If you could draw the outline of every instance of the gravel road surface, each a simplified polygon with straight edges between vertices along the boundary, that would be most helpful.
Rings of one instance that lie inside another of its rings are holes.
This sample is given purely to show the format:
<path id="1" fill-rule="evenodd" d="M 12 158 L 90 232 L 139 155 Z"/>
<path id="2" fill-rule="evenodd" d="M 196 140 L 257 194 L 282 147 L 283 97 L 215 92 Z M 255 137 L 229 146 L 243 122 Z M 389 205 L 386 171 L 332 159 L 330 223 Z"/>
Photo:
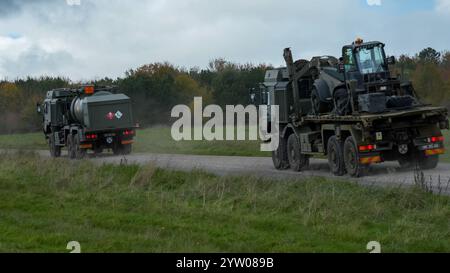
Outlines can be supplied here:
<path id="1" fill-rule="evenodd" d="M 125 157 L 121 156 L 114 156 L 106 154 L 98 157 L 89 156 L 89 160 L 99 163 L 109 163 L 118 164 L 123 163 L 134 164 L 147 164 L 152 163 L 159 167 L 169 169 L 190 171 L 195 169 L 202 170 L 219 175 L 251 175 L 262 177 L 281 179 L 286 179 L 290 178 L 303 179 L 310 177 L 320 177 L 337 178 L 329 172 L 327 161 L 322 159 L 311 159 L 310 170 L 299 173 L 288 170 L 284 171 L 278 171 L 273 167 L 271 158 L 259 157 L 240 157 L 218 156 L 181 155 L 171 154 L 133 154 Z M 415 182 L 415 174 L 414 170 L 401 170 L 396 162 L 391 163 L 385 163 L 371 166 L 370 170 L 367 176 L 357 179 L 346 176 L 340 177 L 337 179 L 346 180 L 351 180 L 366 185 L 389 185 L 402 186 L 413 185 Z M 425 182 L 432 187 L 433 191 L 444 194 L 450 194 L 450 164 L 445 163 L 441 163 L 436 169 L 428 171 L 424 171 Z M 39 154 L 46 157 L 49 155 L 48 151 L 39 151 Z"/>

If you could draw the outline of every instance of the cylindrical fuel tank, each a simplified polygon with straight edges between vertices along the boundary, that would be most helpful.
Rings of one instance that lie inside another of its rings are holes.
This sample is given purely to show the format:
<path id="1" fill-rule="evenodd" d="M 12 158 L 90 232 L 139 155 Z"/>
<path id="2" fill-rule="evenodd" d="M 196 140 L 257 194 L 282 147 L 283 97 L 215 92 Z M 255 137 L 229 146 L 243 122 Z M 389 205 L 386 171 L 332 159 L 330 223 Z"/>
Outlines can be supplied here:
<path id="1" fill-rule="evenodd" d="M 78 97 L 74 99 L 71 104 L 71 108 L 70 111 L 71 117 L 74 121 L 82 123 L 83 117 L 83 98 Z"/>
<path id="2" fill-rule="evenodd" d="M 79 122 L 81 125 L 86 126 L 86 124 L 84 124 L 84 117 L 87 111 L 88 111 L 87 106 L 88 108 L 88 98 L 90 97 L 77 97 L 72 101 L 70 109 L 70 113 L 71 117 L 75 122 Z M 100 91 L 102 92 L 98 92 L 91 96 L 99 96 L 112 95 L 112 93 L 105 91 Z"/>
<path id="3" fill-rule="evenodd" d="M 70 118 L 72 123 L 79 124 L 89 130 L 109 130 L 119 128 L 129 128 L 133 127 L 133 122 L 131 106 L 131 101 L 129 97 L 123 94 L 114 94 L 105 91 L 101 91 L 89 96 L 81 96 L 74 99 L 71 104 L 70 111 Z"/>

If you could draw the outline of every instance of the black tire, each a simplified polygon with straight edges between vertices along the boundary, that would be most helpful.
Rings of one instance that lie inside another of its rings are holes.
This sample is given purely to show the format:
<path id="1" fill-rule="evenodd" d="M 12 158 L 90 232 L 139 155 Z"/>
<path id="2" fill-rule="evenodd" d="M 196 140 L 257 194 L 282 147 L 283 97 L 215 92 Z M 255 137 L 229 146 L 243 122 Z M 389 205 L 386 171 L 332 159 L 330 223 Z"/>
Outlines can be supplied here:
<path id="1" fill-rule="evenodd" d="M 309 157 L 305 155 L 301 154 L 301 148 L 300 143 L 298 138 L 295 134 L 291 134 L 288 139 L 287 145 L 287 149 L 288 159 L 290 167 L 293 171 L 299 172 L 309 167 Z"/>
<path id="2" fill-rule="evenodd" d="M 311 94 L 311 102 L 313 114 L 318 115 L 323 113 L 327 113 L 329 110 L 329 104 L 326 102 L 321 101 L 320 97 L 316 88 L 313 88 Z"/>
<path id="3" fill-rule="evenodd" d="M 401 169 L 412 169 L 415 165 L 415 163 L 413 159 L 406 157 L 400 157 L 398 160 L 398 162 L 400 166 Z"/>
<path id="4" fill-rule="evenodd" d="M 351 136 L 346 139 L 346 140 L 344 144 L 344 156 L 345 168 L 348 174 L 353 177 L 360 177 L 366 174 L 368 166 L 360 163 L 360 157 L 356 142 L 352 136 Z"/>
<path id="5" fill-rule="evenodd" d="M 132 145 L 130 144 L 123 145 L 121 144 L 117 144 L 112 148 L 114 156 L 115 155 L 127 155 L 131 154 L 132 150 Z"/>
<path id="6" fill-rule="evenodd" d="M 61 156 L 61 147 L 56 145 L 55 136 L 53 132 L 49 137 L 49 148 L 51 157 L 56 158 Z"/>
<path id="7" fill-rule="evenodd" d="M 121 155 L 121 145 L 119 144 L 115 145 L 114 145 L 112 149 L 114 155 Z"/>
<path id="8" fill-rule="evenodd" d="M 130 144 L 125 144 L 127 145 L 122 145 L 121 152 L 122 155 L 127 155 L 131 154 L 132 150 L 132 145 Z"/>
<path id="9" fill-rule="evenodd" d="M 345 168 L 343 152 L 343 146 L 341 142 L 337 140 L 336 136 L 333 136 L 329 139 L 327 147 L 328 161 L 331 173 L 332 173 L 337 176 L 343 176 L 345 173 Z"/>
<path id="10" fill-rule="evenodd" d="M 74 140 L 73 145 L 74 143 L 75 157 L 77 159 L 83 159 L 86 155 L 87 152 L 86 149 L 83 149 L 80 147 L 81 143 L 78 133 L 74 136 Z"/>
<path id="11" fill-rule="evenodd" d="M 277 149 L 278 150 L 273 151 L 272 154 L 272 159 L 274 166 L 277 170 L 284 170 L 289 168 L 290 167 L 287 154 L 287 143 L 286 139 L 280 137 L 279 141 L 279 145 Z"/>
<path id="12" fill-rule="evenodd" d="M 66 144 L 68 151 L 68 155 L 69 159 L 75 159 L 76 157 L 75 153 L 74 140 L 73 135 L 68 135 L 67 137 Z"/>
<path id="13" fill-rule="evenodd" d="M 94 154 L 97 155 L 101 155 L 103 152 L 103 148 L 98 148 L 98 147 L 94 149 Z"/>
<path id="14" fill-rule="evenodd" d="M 439 162 L 439 156 L 437 155 L 433 156 L 421 156 L 418 161 L 418 164 L 421 170 L 430 170 L 434 169 L 438 166 Z"/>

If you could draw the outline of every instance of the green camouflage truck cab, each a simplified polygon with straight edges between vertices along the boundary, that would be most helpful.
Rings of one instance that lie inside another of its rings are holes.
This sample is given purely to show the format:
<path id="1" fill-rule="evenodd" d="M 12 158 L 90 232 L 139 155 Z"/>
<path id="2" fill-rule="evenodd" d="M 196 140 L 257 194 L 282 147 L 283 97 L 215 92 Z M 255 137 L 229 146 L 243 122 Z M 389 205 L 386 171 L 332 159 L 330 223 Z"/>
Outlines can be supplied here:
<path id="1" fill-rule="evenodd" d="M 446 108 L 423 104 L 415 93 L 412 84 L 391 76 L 389 65 L 396 63 L 393 57 L 386 57 L 383 44 L 379 42 L 364 43 L 360 38 L 354 44 L 342 47 L 343 56 L 339 59 L 329 56 L 314 57 L 311 61 L 301 60 L 294 62 L 290 49 L 284 49 L 285 67 L 267 71 L 264 83 L 260 84 L 259 91 L 251 94 L 255 104 L 279 105 L 280 146 L 272 155 L 274 166 L 278 169 L 290 168 L 296 171 L 301 171 L 309 167 L 309 158 L 313 156 L 327 156 L 331 173 L 340 176 L 346 174 L 356 177 L 364 175 L 370 165 L 387 161 L 398 161 L 402 167 L 417 166 L 423 169 L 432 169 L 438 165 L 439 155 L 445 153 L 444 140 L 441 130 L 449 129 L 448 112 Z"/>
<path id="2" fill-rule="evenodd" d="M 127 154 L 131 153 L 131 148 L 136 131 L 136 127 L 133 121 L 132 111 L 130 98 L 123 94 L 112 94 L 113 88 L 108 87 L 84 86 L 78 89 L 71 89 L 65 88 L 52 90 L 47 92 L 47 96 L 42 104 L 38 104 L 38 112 L 43 115 L 43 131 L 48 142 L 51 156 L 58 157 L 61 155 L 61 148 L 66 147 L 68 151 L 69 158 L 83 158 L 88 150 L 92 150 L 97 154 L 102 153 L 104 149 L 111 149 L 116 154 Z"/>

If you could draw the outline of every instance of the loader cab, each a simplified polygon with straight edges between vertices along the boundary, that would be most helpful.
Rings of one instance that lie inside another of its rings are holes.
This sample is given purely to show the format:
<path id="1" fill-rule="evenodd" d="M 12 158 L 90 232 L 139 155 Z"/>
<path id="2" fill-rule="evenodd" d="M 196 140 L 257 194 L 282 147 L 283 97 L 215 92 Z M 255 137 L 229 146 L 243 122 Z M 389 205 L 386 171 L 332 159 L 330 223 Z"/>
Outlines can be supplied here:
<path id="1" fill-rule="evenodd" d="M 363 43 L 362 40 L 358 40 L 351 45 L 343 46 L 340 69 L 344 74 L 346 81 L 356 80 L 358 82 L 358 86 L 361 87 L 364 83 L 387 80 L 390 76 L 389 68 L 388 64 L 393 64 L 396 60 L 392 57 L 387 59 L 384 48 L 386 46 L 380 42 L 373 42 Z"/>
<path id="2" fill-rule="evenodd" d="M 385 45 L 380 42 L 372 42 L 364 43 L 360 38 L 351 45 L 343 46 L 342 55 L 339 66 L 339 70 L 344 74 L 346 85 L 351 94 L 351 111 L 378 113 L 388 110 L 400 109 L 414 106 L 420 104 L 417 100 L 411 85 L 407 83 L 403 84 L 398 78 L 391 76 L 391 72 L 388 66 L 395 64 L 395 57 L 386 58 Z M 343 96 L 338 99 L 345 105 L 350 105 L 344 101 L 350 99 Z M 338 112 L 346 112 L 346 109 L 339 110 Z"/>

